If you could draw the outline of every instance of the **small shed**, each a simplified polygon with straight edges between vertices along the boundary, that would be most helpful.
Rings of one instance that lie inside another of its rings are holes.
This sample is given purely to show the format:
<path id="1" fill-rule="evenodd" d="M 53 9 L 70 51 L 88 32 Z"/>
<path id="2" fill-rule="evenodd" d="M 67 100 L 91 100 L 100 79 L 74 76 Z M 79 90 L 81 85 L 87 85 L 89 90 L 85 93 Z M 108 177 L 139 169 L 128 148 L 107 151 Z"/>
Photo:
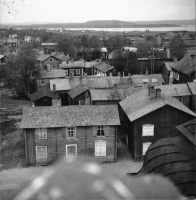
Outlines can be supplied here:
<path id="1" fill-rule="evenodd" d="M 125 124 L 127 131 L 127 144 L 134 160 L 137 161 L 142 159 L 146 152 L 146 150 L 150 144 L 162 138 L 174 135 L 178 132 L 175 126 L 188 120 L 195 118 L 195 113 L 185 106 L 179 101 L 172 97 L 166 96 L 162 94 L 160 89 L 155 89 L 150 86 L 148 90 L 144 89 L 134 93 L 130 95 L 119 103 L 122 109 L 120 110 L 121 120 Z"/>
<path id="2" fill-rule="evenodd" d="M 61 101 L 60 96 L 56 93 L 56 89 L 54 88 L 52 89 L 55 91 L 51 91 L 50 89 L 45 89 L 39 90 L 34 93 L 30 95 L 30 99 L 34 107 L 35 106 L 52 106 L 59 105 L 59 106 L 61 105 Z"/>
<path id="3" fill-rule="evenodd" d="M 196 160 L 195 151 L 196 145 L 195 141 L 196 127 L 196 123 L 195 119 L 194 119 L 177 126 L 176 127 L 179 132 L 175 135 L 173 137 L 169 137 L 161 139 L 152 144 L 147 151 L 142 169 L 138 173 L 139 176 L 149 174 L 159 174 L 166 177 L 172 181 L 180 190 L 182 194 L 190 198 L 196 198 Z"/>
<path id="4" fill-rule="evenodd" d="M 57 158 L 64 155 L 67 157 L 76 157 L 80 156 L 87 157 L 93 161 L 102 162 L 114 162 L 117 158 L 117 127 L 120 123 L 118 109 L 117 105 L 103 105 L 99 106 L 87 105 L 82 106 L 40 107 L 32 107 L 24 108 L 21 123 L 21 128 L 23 129 L 25 138 L 25 147 L 26 165 L 46 165 L 52 162 Z"/>

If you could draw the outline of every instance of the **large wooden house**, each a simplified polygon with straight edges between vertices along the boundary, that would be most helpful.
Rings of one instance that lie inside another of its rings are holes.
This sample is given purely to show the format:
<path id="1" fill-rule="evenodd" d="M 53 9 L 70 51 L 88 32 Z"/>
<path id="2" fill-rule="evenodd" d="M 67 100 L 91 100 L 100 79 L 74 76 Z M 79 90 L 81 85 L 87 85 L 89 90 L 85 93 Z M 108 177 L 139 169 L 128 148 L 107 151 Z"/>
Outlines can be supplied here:
<path id="1" fill-rule="evenodd" d="M 153 173 L 159 174 L 168 178 L 179 188 L 183 195 L 187 196 L 191 199 L 196 197 L 196 158 L 195 151 L 196 145 L 195 141 L 196 127 L 196 120 L 194 119 L 177 126 L 176 127 L 179 132 L 175 135 L 171 137 L 167 137 L 159 140 L 152 144 L 147 151 L 142 169 L 138 173 L 139 177 L 141 175 L 151 174 Z"/>
<path id="2" fill-rule="evenodd" d="M 169 97 L 162 94 L 160 89 L 155 89 L 150 86 L 148 90 L 144 89 L 134 93 L 129 96 L 125 99 L 119 103 L 121 108 L 120 112 L 121 116 L 121 120 L 126 126 L 127 130 L 127 134 L 126 138 L 128 147 L 134 160 L 137 161 L 141 160 L 146 151 L 150 144 L 162 138 L 174 135 L 178 132 L 175 127 L 176 125 L 195 118 L 195 113 L 173 97 Z"/>
<path id="3" fill-rule="evenodd" d="M 118 109 L 117 105 L 99 106 L 86 105 L 84 106 L 40 107 L 33 107 L 25 108 L 23 111 L 21 126 L 24 132 L 25 140 L 25 149 L 26 165 L 46 165 L 52 162 L 57 158 L 64 155 L 67 157 L 76 157 L 80 156 L 88 158 L 98 162 L 114 162 L 117 158 L 117 127 L 120 123 Z"/>

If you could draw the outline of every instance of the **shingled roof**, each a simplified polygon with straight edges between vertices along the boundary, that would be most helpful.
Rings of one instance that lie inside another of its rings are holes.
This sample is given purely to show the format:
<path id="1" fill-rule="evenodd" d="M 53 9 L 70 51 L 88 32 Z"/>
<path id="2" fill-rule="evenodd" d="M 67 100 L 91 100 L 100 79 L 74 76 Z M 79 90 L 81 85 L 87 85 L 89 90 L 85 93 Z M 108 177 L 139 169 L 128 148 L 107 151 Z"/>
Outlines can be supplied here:
<path id="1" fill-rule="evenodd" d="M 28 107 L 23 109 L 23 113 L 21 123 L 21 127 L 22 129 L 29 128 L 48 128 L 57 127 L 78 126 L 88 126 L 111 125 L 120 125 L 120 121 L 119 116 L 118 109 L 117 105 L 98 105 L 100 106 L 90 105 L 77 106 L 72 106 L 50 107 Z"/>
<path id="2" fill-rule="evenodd" d="M 72 99 L 87 91 L 89 90 L 87 89 L 89 89 L 86 85 L 80 84 L 78 85 L 72 89 L 67 93 Z"/>
<path id="3" fill-rule="evenodd" d="M 39 55 L 36 59 L 37 61 L 41 61 L 42 62 L 51 57 L 55 58 L 56 59 L 61 60 L 61 59 L 57 57 L 50 54 L 43 54 Z"/>
<path id="4" fill-rule="evenodd" d="M 189 75 L 193 72 L 195 71 L 195 67 L 196 63 L 195 65 L 196 55 L 196 51 L 193 55 L 193 53 L 189 53 L 182 59 L 173 65 L 171 67 L 177 71 L 181 72 L 187 75 Z"/>
<path id="5" fill-rule="evenodd" d="M 123 100 L 125 98 L 125 94 L 123 89 L 117 89 L 117 90 L 115 93 L 113 89 L 91 89 L 89 90 L 90 92 L 92 101 L 106 101 L 119 100 Z"/>
<path id="6" fill-rule="evenodd" d="M 166 85 L 160 85 L 155 87 L 155 89 L 160 88 L 162 93 L 168 96 L 190 96 L 191 94 L 191 93 L 187 84 L 183 83 L 182 84 L 178 84 Z"/>
<path id="7" fill-rule="evenodd" d="M 182 111 L 195 117 L 196 116 L 195 113 L 185 106 L 180 102 L 174 98 L 166 96 L 162 94 L 161 93 L 161 97 L 157 97 L 153 98 L 148 95 L 148 91 L 147 89 L 143 89 L 137 92 L 136 92 L 129 96 L 125 99 L 120 102 L 120 105 L 124 111 L 127 115 L 130 121 L 135 121 L 135 120 L 144 116 L 154 111 L 167 105 L 168 105 Z"/>
<path id="8" fill-rule="evenodd" d="M 49 72 L 45 70 L 40 72 L 40 77 L 43 79 L 48 79 L 57 78 L 61 78 L 67 76 L 65 74 L 65 70 L 59 69 L 57 70 L 53 70 L 49 71 Z"/>
<path id="9" fill-rule="evenodd" d="M 44 89 L 46 88 L 39 90 L 32 94 L 31 94 L 30 98 L 31 102 L 33 102 L 41 98 L 45 97 L 49 97 L 53 99 L 58 99 L 60 98 L 58 94 L 53 92 L 54 91 L 52 91 L 48 89 Z"/>
<path id="10" fill-rule="evenodd" d="M 146 154 L 143 166 L 137 175 L 141 175 L 152 174 L 156 173 L 166 177 L 172 181 L 181 191 L 185 196 L 196 197 L 196 165 L 195 148 L 196 146 L 194 141 L 195 141 L 194 135 L 187 140 L 186 134 L 179 134 L 174 136 L 161 139 L 151 145 L 147 151 Z M 192 119 L 188 124 L 193 123 Z"/>
<path id="11" fill-rule="evenodd" d="M 64 69 L 71 68 L 84 68 L 84 61 L 71 61 L 67 63 L 68 62 L 65 62 L 61 63 L 63 64 L 59 64 L 60 68 Z"/>
<path id="12" fill-rule="evenodd" d="M 133 75 L 131 76 L 133 84 L 138 84 L 142 83 L 146 80 L 148 80 L 148 83 L 153 83 L 151 82 L 157 83 L 161 83 L 161 84 L 165 83 L 164 79 L 162 75 L 163 74 L 150 74 L 148 75 L 142 74 L 138 75 Z"/>

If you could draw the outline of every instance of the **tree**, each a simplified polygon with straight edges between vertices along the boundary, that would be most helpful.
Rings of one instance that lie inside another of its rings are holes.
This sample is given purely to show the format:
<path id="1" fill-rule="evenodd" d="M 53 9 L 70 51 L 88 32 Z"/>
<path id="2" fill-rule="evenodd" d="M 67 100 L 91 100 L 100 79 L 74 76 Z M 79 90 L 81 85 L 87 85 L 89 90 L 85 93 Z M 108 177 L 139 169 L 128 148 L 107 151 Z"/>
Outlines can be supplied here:
<path id="1" fill-rule="evenodd" d="M 37 72 L 38 70 L 35 65 L 35 53 L 33 50 L 31 45 L 27 43 L 26 43 L 22 45 L 21 46 L 17 55 L 12 56 L 8 58 L 6 65 L 6 70 L 7 78 L 11 86 L 14 86 L 17 92 L 20 93 L 24 93 L 24 91 L 28 92 L 29 93 L 31 88 L 30 87 L 31 77 L 32 73 L 36 70 Z"/>
<path id="2" fill-rule="evenodd" d="M 149 41 L 142 41 L 144 42 L 139 42 L 137 45 L 137 52 L 149 52 L 153 46 L 153 42 Z"/>
<path id="3" fill-rule="evenodd" d="M 181 59 L 184 55 L 185 50 L 185 46 L 184 42 L 181 37 L 180 35 L 174 35 L 176 36 L 172 37 L 169 43 L 168 47 L 172 50 L 172 54 L 177 58 Z"/>

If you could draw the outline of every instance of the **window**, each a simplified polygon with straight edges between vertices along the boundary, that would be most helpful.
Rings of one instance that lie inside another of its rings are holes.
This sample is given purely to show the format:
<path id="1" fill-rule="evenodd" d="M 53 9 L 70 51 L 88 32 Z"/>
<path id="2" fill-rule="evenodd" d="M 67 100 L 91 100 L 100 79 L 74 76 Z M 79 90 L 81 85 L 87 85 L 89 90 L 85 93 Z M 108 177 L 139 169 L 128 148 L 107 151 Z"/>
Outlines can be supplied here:
<path id="1" fill-rule="evenodd" d="M 36 130 L 36 138 L 39 139 L 47 139 L 47 129 L 45 128 L 39 128 L 37 129 Z"/>
<path id="2" fill-rule="evenodd" d="M 43 79 L 41 79 L 40 82 L 41 85 L 45 85 L 45 80 Z"/>
<path id="3" fill-rule="evenodd" d="M 52 62 L 53 60 L 54 59 L 50 58 L 49 61 Z"/>
<path id="4" fill-rule="evenodd" d="M 65 70 L 65 75 L 68 75 L 68 70 Z"/>
<path id="5" fill-rule="evenodd" d="M 76 69 L 76 74 L 80 74 L 80 69 Z"/>
<path id="6" fill-rule="evenodd" d="M 71 144 L 73 145 L 66 145 L 66 157 L 77 157 L 77 145 L 75 144 Z"/>
<path id="7" fill-rule="evenodd" d="M 102 126 L 98 126 L 97 135 L 98 136 L 105 136 L 104 129 L 104 127 Z"/>
<path id="8" fill-rule="evenodd" d="M 147 143 L 143 143 L 143 155 L 147 154 L 146 153 L 146 152 L 151 144 L 150 142 L 145 142 Z"/>
<path id="9" fill-rule="evenodd" d="M 47 158 L 47 146 L 36 146 L 36 158 L 40 159 Z"/>
<path id="10" fill-rule="evenodd" d="M 116 74 L 116 69 L 113 69 L 113 74 Z"/>
<path id="11" fill-rule="evenodd" d="M 146 124 L 147 125 L 143 125 L 142 130 L 142 136 L 154 136 L 154 125 Z"/>
<path id="12" fill-rule="evenodd" d="M 95 144 L 95 156 L 106 156 L 106 141 L 96 141 Z"/>
<path id="13" fill-rule="evenodd" d="M 76 127 L 66 127 L 66 134 L 67 138 L 76 138 Z"/>

